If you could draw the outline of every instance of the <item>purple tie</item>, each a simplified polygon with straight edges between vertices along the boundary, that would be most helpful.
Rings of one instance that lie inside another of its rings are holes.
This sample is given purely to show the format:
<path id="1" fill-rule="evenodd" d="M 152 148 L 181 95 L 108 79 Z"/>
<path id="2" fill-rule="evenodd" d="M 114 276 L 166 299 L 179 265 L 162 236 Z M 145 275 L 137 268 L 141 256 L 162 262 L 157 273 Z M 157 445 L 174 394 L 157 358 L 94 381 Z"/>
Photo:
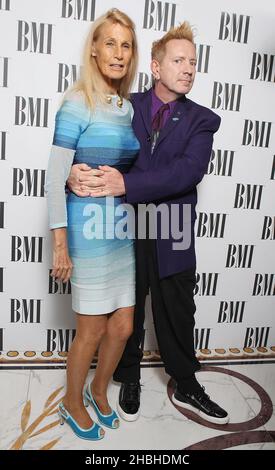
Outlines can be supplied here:
<path id="1" fill-rule="evenodd" d="M 163 104 L 159 109 L 153 118 L 152 123 L 152 131 L 155 132 L 159 131 L 162 129 L 164 122 L 163 123 L 164 114 L 166 110 L 169 110 L 169 104 Z"/>

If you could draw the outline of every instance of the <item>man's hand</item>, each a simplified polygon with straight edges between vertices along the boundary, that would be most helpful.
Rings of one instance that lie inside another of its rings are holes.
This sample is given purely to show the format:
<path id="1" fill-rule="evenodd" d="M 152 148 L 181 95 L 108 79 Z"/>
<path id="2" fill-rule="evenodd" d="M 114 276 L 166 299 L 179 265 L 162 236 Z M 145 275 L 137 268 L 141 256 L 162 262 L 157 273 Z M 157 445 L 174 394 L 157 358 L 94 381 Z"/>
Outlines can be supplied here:
<path id="1" fill-rule="evenodd" d="M 123 175 L 116 169 L 106 165 L 102 166 L 99 166 L 99 170 L 103 170 L 104 174 L 97 178 L 102 182 L 102 186 L 94 187 L 91 191 L 90 189 L 89 195 L 92 197 L 120 196 L 125 195 L 125 187 Z"/>
<path id="2" fill-rule="evenodd" d="M 125 189 L 124 180 L 122 174 L 116 169 L 106 165 L 102 166 L 99 166 L 99 169 L 92 169 L 86 164 L 73 164 L 67 183 L 70 190 L 80 197 L 89 197 L 87 196 L 95 197 L 120 196 L 125 194 Z"/>
<path id="3" fill-rule="evenodd" d="M 98 177 L 104 175 L 104 171 L 96 169 L 93 169 L 84 163 L 82 164 L 74 164 L 71 169 L 69 177 L 67 181 L 68 186 L 71 191 L 80 197 L 89 197 L 91 188 L 96 188 L 104 186 L 104 183 Z"/>

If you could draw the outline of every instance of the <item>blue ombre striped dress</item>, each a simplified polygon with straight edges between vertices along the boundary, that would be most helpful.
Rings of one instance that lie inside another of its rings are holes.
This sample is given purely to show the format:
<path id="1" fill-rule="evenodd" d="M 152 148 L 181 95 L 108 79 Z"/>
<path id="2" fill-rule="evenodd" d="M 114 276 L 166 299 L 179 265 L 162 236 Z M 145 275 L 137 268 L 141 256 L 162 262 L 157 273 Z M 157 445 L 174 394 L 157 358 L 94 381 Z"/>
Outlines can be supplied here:
<path id="1" fill-rule="evenodd" d="M 77 313 L 90 315 L 110 313 L 119 308 L 135 305 L 135 259 L 133 234 L 128 226 L 122 225 L 127 213 L 122 211 L 129 205 L 123 203 L 123 198 L 93 198 L 89 197 L 81 198 L 70 192 L 65 197 L 65 184 L 73 163 L 85 163 L 94 168 L 105 164 L 116 168 L 122 172 L 127 172 L 137 155 L 139 143 L 133 132 L 131 125 L 133 110 L 129 101 L 124 99 L 122 109 L 117 106 L 117 96 L 112 96 L 112 104 L 98 105 L 92 112 L 86 105 L 81 92 L 70 92 L 56 115 L 55 130 L 45 186 L 48 202 L 50 228 L 67 227 L 69 254 L 73 264 L 73 270 L 71 278 L 72 292 L 72 307 Z M 114 213 L 120 204 L 118 216 Z"/>

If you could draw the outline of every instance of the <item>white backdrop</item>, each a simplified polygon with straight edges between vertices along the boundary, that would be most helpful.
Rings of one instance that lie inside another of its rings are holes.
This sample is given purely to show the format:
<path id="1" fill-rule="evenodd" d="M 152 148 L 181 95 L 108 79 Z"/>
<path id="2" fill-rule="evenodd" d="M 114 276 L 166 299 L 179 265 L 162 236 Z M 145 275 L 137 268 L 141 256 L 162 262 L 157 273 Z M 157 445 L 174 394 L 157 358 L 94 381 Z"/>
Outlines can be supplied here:
<path id="1" fill-rule="evenodd" d="M 199 187 L 198 217 L 196 225 L 197 267 L 195 345 L 199 359 L 269 359 L 275 356 L 274 299 L 275 291 L 275 220 L 274 91 L 275 7 L 273 1 L 229 0 L 158 1 L 92 0 L 0 0 L 0 285 L 1 318 L 0 323 L 0 360 L 2 365 L 24 362 L 62 362 L 73 337 L 75 325 L 74 316 L 71 308 L 70 285 L 51 284 L 51 235 L 48 230 L 46 202 L 43 187 L 53 132 L 54 117 L 64 91 L 74 80 L 79 71 L 83 43 L 93 20 L 110 8 L 117 7 L 129 14 L 136 24 L 140 52 L 139 71 L 133 91 L 143 91 L 150 86 L 150 48 L 152 41 L 160 37 L 171 27 L 187 19 L 195 29 L 198 58 L 197 76 L 190 98 L 214 110 L 222 119 L 221 127 L 215 138 L 212 157 L 207 174 Z M 145 354 L 144 361 L 159 361 L 148 297 L 144 345 Z"/>

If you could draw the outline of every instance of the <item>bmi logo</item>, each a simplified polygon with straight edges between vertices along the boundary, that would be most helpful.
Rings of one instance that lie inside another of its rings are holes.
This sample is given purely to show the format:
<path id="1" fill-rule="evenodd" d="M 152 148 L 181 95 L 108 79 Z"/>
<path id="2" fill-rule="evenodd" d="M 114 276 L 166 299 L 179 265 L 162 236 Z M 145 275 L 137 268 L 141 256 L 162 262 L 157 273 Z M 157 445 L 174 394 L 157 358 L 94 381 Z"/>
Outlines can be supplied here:
<path id="1" fill-rule="evenodd" d="M 271 168 L 271 174 L 270 178 L 271 180 L 275 180 L 275 154 L 273 157 L 273 160 Z"/>
<path id="2" fill-rule="evenodd" d="M 49 272 L 49 286 L 48 293 L 51 294 L 70 294 L 71 292 L 71 284 L 69 279 L 67 282 L 63 282 L 60 280 L 56 278 L 54 278 L 50 275 L 51 271 L 50 269 Z"/>
<path id="3" fill-rule="evenodd" d="M 228 247 L 226 263 L 226 267 L 232 268 L 250 268 L 251 266 L 253 255 L 254 249 L 254 245 L 237 245 L 230 244 Z"/>
<path id="4" fill-rule="evenodd" d="M 58 66 L 58 79 L 57 92 L 62 93 L 77 80 L 78 76 L 80 75 L 81 67 L 78 69 L 76 65 L 74 64 L 69 65 L 64 63 L 59 63 Z"/>
<path id="5" fill-rule="evenodd" d="M 5 227 L 5 205 L 6 203 L 2 201 L 0 201 L 0 229 L 4 229 Z"/>
<path id="6" fill-rule="evenodd" d="M 225 83 L 223 84 L 219 82 L 214 82 L 213 92 L 212 99 L 212 103 L 211 107 L 214 109 L 218 109 L 232 111 L 240 111 L 240 107 L 242 90 L 243 86 L 242 85 Z"/>
<path id="7" fill-rule="evenodd" d="M 244 312 L 245 306 L 246 301 L 220 301 L 220 306 L 218 318 L 218 323 L 242 323 L 243 319 Z"/>
<path id="8" fill-rule="evenodd" d="M 223 238 L 224 234 L 226 219 L 227 214 L 217 213 L 209 213 L 209 214 L 201 212 L 199 213 L 197 233 L 197 237 L 214 238 Z"/>
<path id="9" fill-rule="evenodd" d="M 0 0 L 0 12 L 1 10 L 5 11 L 9 11 L 10 9 L 10 0 Z"/>
<path id="10" fill-rule="evenodd" d="M 34 53 L 51 54 L 52 50 L 52 39 L 53 25 L 44 23 L 28 22 L 19 19 L 18 24 L 18 32 L 17 51 L 28 51 Z"/>
<path id="11" fill-rule="evenodd" d="M 254 348 L 261 347 L 265 347 L 267 346 L 268 338 L 270 331 L 271 327 L 255 327 L 251 328 L 251 327 L 246 329 L 246 333 L 244 343 L 244 347 L 250 347 Z"/>
<path id="12" fill-rule="evenodd" d="M 7 132 L 3 131 L 0 131 L 0 160 L 6 160 L 6 142 Z"/>
<path id="13" fill-rule="evenodd" d="M 237 184 L 234 204 L 234 208 L 255 209 L 260 209 L 260 206 L 262 198 L 263 185 L 253 185 L 249 184 L 245 185 L 243 184 Z"/>
<path id="14" fill-rule="evenodd" d="M 4 329 L 2 328 L 0 328 L 0 351 L 3 351 L 4 350 L 3 341 L 3 335 Z"/>
<path id="15" fill-rule="evenodd" d="M 11 236 L 11 262 L 37 262 L 42 263 L 43 245 L 43 237 L 39 237 L 31 236 L 32 237 L 24 236 Z"/>
<path id="16" fill-rule="evenodd" d="M 175 26 L 176 10 L 177 5 L 169 2 L 157 1 L 149 0 L 145 0 L 144 12 L 143 27 L 145 29 L 153 29 L 156 31 L 167 31 L 171 28 Z"/>
<path id="17" fill-rule="evenodd" d="M 219 150 L 212 150 L 211 155 L 210 161 L 208 167 L 207 174 L 219 175 L 220 176 L 232 176 L 233 163 L 234 159 L 235 152 L 231 150 L 223 150 L 217 149 Z"/>
<path id="18" fill-rule="evenodd" d="M 47 330 L 46 349 L 48 351 L 68 352 L 70 348 L 70 346 L 75 336 L 76 332 L 76 330 L 64 329 L 66 330 L 60 329 L 57 330 L 49 329 Z"/>
<path id="19" fill-rule="evenodd" d="M 211 328 L 203 328 L 199 329 L 195 328 L 194 335 L 195 350 L 196 349 L 207 349 L 209 348 L 209 344 L 210 338 Z"/>
<path id="20" fill-rule="evenodd" d="M 275 276 L 274 274 L 270 274 L 264 273 L 266 274 L 256 273 L 255 276 L 254 284 L 252 294 L 254 296 L 274 296 L 275 294 Z"/>
<path id="21" fill-rule="evenodd" d="M 96 0 L 62 0 L 62 7 L 61 18 L 71 18 L 75 20 L 94 21 L 95 17 Z"/>
<path id="22" fill-rule="evenodd" d="M 194 295 L 198 294 L 200 296 L 215 296 L 216 294 L 217 285 L 219 273 L 197 273 L 196 276 L 196 285 L 194 291 Z"/>
<path id="23" fill-rule="evenodd" d="M 261 239 L 264 240 L 275 240 L 275 216 L 271 217 L 272 216 L 265 216 L 264 219 L 262 234 Z"/>
<path id="24" fill-rule="evenodd" d="M 222 12 L 221 17 L 220 23 L 219 38 L 221 40 L 227 40 L 232 42 L 243 43 L 247 43 L 249 30 L 250 16 L 238 15 L 235 13 Z"/>
<path id="25" fill-rule="evenodd" d="M 42 299 L 17 299 L 13 298 L 11 301 L 11 323 L 19 323 L 17 322 L 26 323 L 41 323 L 41 307 Z"/>
<path id="26" fill-rule="evenodd" d="M 138 87 L 138 92 L 144 92 L 148 90 L 152 87 L 153 81 L 151 73 L 150 75 L 146 73 L 142 72 L 141 71 L 138 75 L 138 81 L 137 79 Z"/>
<path id="27" fill-rule="evenodd" d="M 22 96 L 15 96 L 15 125 L 24 125 L 34 127 L 48 127 L 49 99 L 41 98 L 36 98 L 30 97 L 26 98 Z"/>
<path id="28" fill-rule="evenodd" d="M 250 79 L 269 82 L 275 82 L 275 66 L 274 55 L 263 54 L 254 52 L 252 58 L 252 63 L 251 68 Z"/>
<path id="29" fill-rule="evenodd" d="M 13 168 L 13 190 L 12 194 L 16 196 L 20 196 L 21 195 L 25 196 L 40 197 L 44 197 L 45 174 L 46 170 L 36 169 L 29 169 Z"/>
<path id="30" fill-rule="evenodd" d="M 263 147 L 268 148 L 270 139 L 272 122 L 268 122 L 262 121 L 264 122 L 257 121 L 245 120 L 243 135 L 242 145 L 250 145 L 256 147 Z"/>
<path id="31" fill-rule="evenodd" d="M 0 57 L 0 87 L 4 87 L 4 88 L 8 87 L 8 72 L 9 58 L 7 57 Z"/>
<path id="32" fill-rule="evenodd" d="M 210 56 L 210 51 L 212 46 L 208 45 L 200 44 L 201 45 L 196 45 L 197 67 L 196 65 L 197 72 L 204 73 L 208 73 Z"/>
<path id="33" fill-rule="evenodd" d="M 4 280 L 4 268 L 2 267 L 0 267 L 0 292 L 3 293 L 4 291 L 4 286 L 3 288 Z"/>

